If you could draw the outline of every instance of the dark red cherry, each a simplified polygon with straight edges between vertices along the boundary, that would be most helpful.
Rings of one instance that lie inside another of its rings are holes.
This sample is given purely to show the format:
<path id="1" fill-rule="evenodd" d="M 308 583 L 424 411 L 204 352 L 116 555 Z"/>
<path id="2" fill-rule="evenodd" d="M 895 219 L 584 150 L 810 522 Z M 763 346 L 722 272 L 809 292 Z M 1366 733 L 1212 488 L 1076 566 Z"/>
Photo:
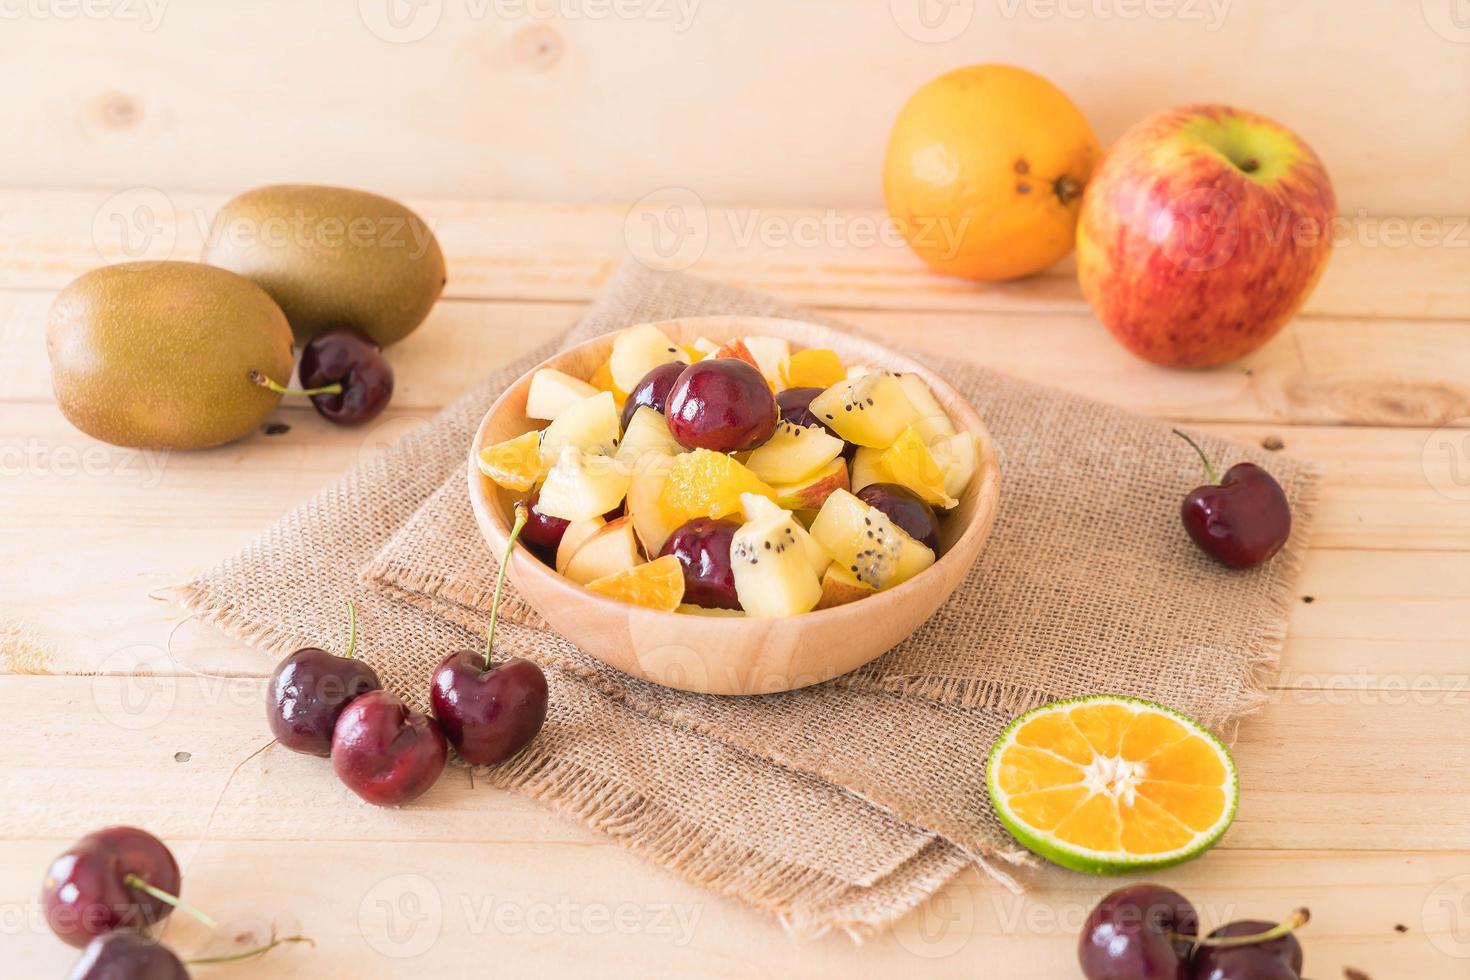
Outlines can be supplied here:
<path id="1" fill-rule="evenodd" d="M 444 768 L 448 750 L 447 742 L 437 723 L 422 712 L 411 709 L 397 696 L 384 691 L 374 691 L 363 695 L 350 703 L 339 717 L 334 734 L 331 755 L 333 768 L 341 781 L 367 802 L 382 806 L 399 806 L 418 798 L 433 785 Z"/>
<path id="2" fill-rule="evenodd" d="M 1197 935 L 1197 915 L 1191 903 L 1176 891 L 1156 885 L 1138 884 L 1119 889 L 1105 896 L 1089 915 L 1079 940 L 1078 955 L 1083 974 L 1089 980 L 1188 980 L 1187 972 L 1192 943 L 1189 937 Z"/>
<path id="3" fill-rule="evenodd" d="M 682 565 L 685 584 L 684 602 L 706 608 L 740 609 L 731 562 L 731 542 L 740 525 L 733 521 L 696 518 L 678 527 L 665 542 L 659 556 L 674 555 Z"/>
<path id="4" fill-rule="evenodd" d="M 668 397 L 666 415 L 670 432 L 679 443 L 689 449 L 703 448 L 721 452 L 733 452 L 754 449 L 766 442 L 774 432 L 779 415 L 775 399 L 761 373 L 747 362 L 733 358 L 714 358 L 684 367 Z"/>
<path id="5" fill-rule="evenodd" d="M 270 677 L 267 716 L 271 731 L 283 745 L 295 751 L 326 757 L 330 756 L 333 734 L 339 717 L 349 702 L 364 694 L 381 688 L 379 677 L 371 667 L 358 660 L 334 655 L 322 649 L 308 647 L 297 650 L 280 662 Z"/>
<path id="6" fill-rule="evenodd" d="M 309 340 L 302 351 L 299 367 L 300 381 L 305 389 L 314 389 L 340 383 L 342 392 L 311 395 L 316 411 L 333 423 L 346 426 L 360 425 L 378 416 L 388 404 L 394 388 L 393 370 L 378 345 L 365 335 L 352 328 L 338 327 L 322 331 Z"/>
<path id="7" fill-rule="evenodd" d="M 96 936 L 120 929 L 143 929 L 163 919 L 173 911 L 173 902 L 156 896 L 160 893 L 173 898 L 180 894 L 179 868 L 168 848 L 157 838 L 141 829 L 118 825 L 86 835 L 52 861 L 44 879 L 41 900 L 49 926 L 63 941 L 80 948 Z"/>
<path id="8" fill-rule="evenodd" d="M 638 407 L 647 406 L 660 413 L 665 413 L 668 397 L 676 381 L 687 365 L 680 362 L 670 362 L 652 369 L 637 383 L 628 395 L 621 417 L 621 427 L 625 432 Z"/>
<path id="9" fill-rule="evenodd" d="M 554 555 L 569 524 L 567 520 L 542 514 L 537 507 L 539 496 L 539 490 L 528 499 L 528 520 L 520 535 L 520 540 L 531 548 L 534 553 L 548 564 L 554 563 Z"/>
<path id="10" fill-rule="evenodd" d="M 1241 568 L 1258 566 L 1273 557 L 1289 539 L 1292 525 L 1290 507 L 1282 487 L 1267 471 L 1250 462 L 1233 465 L 1220 480 L 1206 455 L 1189 437 L 1176 430 L 1196 450 L 1204 464 L 1210 483 L 1192 490 L 1185 498 L 1181 507 L 1181 519 L 1188 534 L 1202 550 L 1227 566 Z"/>
<path id="11" fill-rule="evenodd" d="M 87 943 L 81 956 L 68 975 L 68 980 L 189 980 L 190 974 L 181 960 L 169 949 L 143 933 L 121 930 L 97 936 Z"/>
<path id="12" fill-rule="evenodd" d="M 900 528 L 939 555 L 939 521 L 933 509 L 915 493 L 902 485 L 889 483 L 878 483 L 863 487 L 855 496 L 882 512 Z"/>
<path id="13" fill-rule="evenodd" d="M 1303 949 L 1293 933 L 1310 919 L 1306 909 L 1298 909 L 1283 923 L 1249 920 L 1233 922 L 1215 929 L 1194 951 L 1189 976 L 1190 980 L 1298 980 L 1303 972 Z M 1258 940 L 1244 945 L 1209 945 L 1220 940 L 1241 940 L 1250 938 Z"/>
<path id="14" fill-rule="evenodd" d="M 547 715 L 548 685 L 541 668 L 529 660 L 514 658 L 487 668 L 486 656 L 480 651 L 458 651 L 443 659 L 431 676 L 431 699 L 433 711 L 450 743 L 465 760 L 475 764 L 492 765 L 503 762 L 520 752 L 540 731 Z"/>

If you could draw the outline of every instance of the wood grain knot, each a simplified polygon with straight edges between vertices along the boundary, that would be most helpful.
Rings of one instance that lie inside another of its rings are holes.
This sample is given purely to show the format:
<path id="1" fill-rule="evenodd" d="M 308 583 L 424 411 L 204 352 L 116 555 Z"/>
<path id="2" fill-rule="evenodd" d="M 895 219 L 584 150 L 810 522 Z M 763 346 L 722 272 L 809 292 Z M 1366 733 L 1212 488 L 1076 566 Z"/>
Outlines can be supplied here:
<path id="1" fill-rule="evenodd" d="M 129 129 L 137 125 L 143 119 L 143 110 L 136 100 L 125 94 L 116 91 L 103 93 L 95 102 L 93 114 L 102 127 L 115 130 Z"/>
<path id="2" fill-rule="evenodd" d="M 533 24 L 518 32 L 514 40 L 514 51 L 517 62 L 535 71 L 549 71 L 561 61 L 565 47 L 564 41 L 555 29 L 545 24 Z"/>

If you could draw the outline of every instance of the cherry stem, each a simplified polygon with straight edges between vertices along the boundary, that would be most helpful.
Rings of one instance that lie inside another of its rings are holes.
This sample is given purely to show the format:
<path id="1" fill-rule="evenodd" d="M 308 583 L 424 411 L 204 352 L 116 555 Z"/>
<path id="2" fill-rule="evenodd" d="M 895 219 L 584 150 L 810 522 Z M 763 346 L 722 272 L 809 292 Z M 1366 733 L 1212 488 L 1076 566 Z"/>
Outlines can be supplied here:
<path id="1" fill-rule="evenodd" d="M 1289 934 L 1310 922 L 1310 911 L 1306 908 L 1298 908 L 1292 912 L 1286 920 L 1261 933 L 1250 935 L 1210 938 L 1201 939 L 1193 936 L 1184 936 L 1170 933 L 1174 939 L 1193 943 L 1197 947 L 1207 947 L 1222 948 L 1255 945 L 1267 942 Z"/>
<path id="2" fill-rule="evenodd" d="M 286 387 L 271 379 L 258 370 L 252 370 L 249 376 L 251 381 L 255 384 L 282 395 L 289 395 L 312 396 L 320 394 L 341 394 L 343 390 L 342 383 L 334 383 L 316 388 L 308 389 L 294 389 Z"/>
<path id="3" fill-rule="evenodd" d="M 276 938 L 273 930 L 268 944 L 258 948 L 234 954 L 211 957 L 205 957 L 189 959 L 185 961 L 187 965 L 207 965 L 220 964 L 239 961 L 263 956 L 275 948 L 290 943 L 305 943 L 314 947 L 314 941 L 308 937 L 300 935 L 280 938 Z"/>
<path id="4" fill-rule="evenodd" d="M 218 925 L 213 918 L 174 895 L 153 886 L 135 873 L 129 873 L 124 878 L 125 884 L 163 902 L 172 907 L 187 912 L 212 929 Z"/>
<path id="5" fill-rule="evenodd" d="M 349 624 L 349 641 L 345 652 L 343 655 L 344 659 L 350 659 L 353 657 L 357 640 L 357 620 L 355 612 L 355 604 L 349 599 L 346 604 L 347 605 Z"/>
<path id="6" fill-rule="evenodd" d="M 510 532 L 506 548 L 499 567 L 487 632 L 485 650 L 485 672 L 491 670 L 493 643 L 507 568 L 518 537 L 528 520 L 528 507 L 524 501 L 519 501 L 515 506 L 515 520 Z"/>
<path id="7" fill-rule="evenodd" d="M 1199 445 L 1189 436 L 1175 428 L 1172 432 L 1184 440 L 1196 451 L 1203 463 L 1210 483 L 1219 485 L 1220 481 L 1218 475 L 1211 462 Z"/>

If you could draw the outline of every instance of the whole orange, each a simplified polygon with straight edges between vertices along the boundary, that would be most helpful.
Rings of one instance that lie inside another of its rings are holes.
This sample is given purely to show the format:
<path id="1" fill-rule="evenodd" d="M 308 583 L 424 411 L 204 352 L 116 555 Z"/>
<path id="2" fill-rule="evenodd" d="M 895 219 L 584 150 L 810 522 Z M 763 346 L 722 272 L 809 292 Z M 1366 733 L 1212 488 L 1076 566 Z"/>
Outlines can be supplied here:
<path id="1" fill-rule="evenodd" d="M 887 209 L 912 249 L 935 271 L 970 279 L 1005 280 L 1037 273 L 1058 261 L 1072 250 L 1082 191 L 1102 151 L 1085 116 L 1061 90 L 1035 73 L 1009 65 L 987 64 L 965 67 L 945 74 L 920 87 L 898 114 L 886 152 L 883 180 Z"/>

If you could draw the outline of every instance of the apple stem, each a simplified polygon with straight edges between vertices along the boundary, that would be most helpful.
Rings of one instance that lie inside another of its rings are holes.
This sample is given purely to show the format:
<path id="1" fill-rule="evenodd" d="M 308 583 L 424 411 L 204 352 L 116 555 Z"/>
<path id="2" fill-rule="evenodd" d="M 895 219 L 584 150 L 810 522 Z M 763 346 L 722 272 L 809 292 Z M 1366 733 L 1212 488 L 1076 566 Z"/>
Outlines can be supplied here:
<path id="1" fill-rule="evenodd" d="M 305 943 L 314 947 L 314 941 L 308 937 L 299 935 L 277 938 L 273 929 L 268 944 L 254 949 L 234 954 L 211 957 L 202 957 L 185 960 L 186 965 L 210 965 L 226 963 L 261 957 L 277 947 L 290 943 Z"/>
<path id="2" fill-rule="evenodd" d="M 157 899 L 174 908 L 187 912 L 209 927 L 214 928 L 218 925 L 213 918 L 174 895 L 155 887 L 135 873 L 129 873 L 124 878 L 124 883 L 130 887 L 141 891 Z"/>
<path id="3" fill-rule="evenodd" d="M 355 605 L 353 601 L 349 599 L 346 603 L 348 612 L 349 626 L 349 641 L 345 652 L 343 655 L 344 659 L 350 659 L 354 656 L 355 648 L 357 641 L 357 620 L 355 612 Z"/>
<path id="4" fill-rule="evenodd" d="M 343 387 L 339 382 L 311 389 L 294 389 L 286 387 L 271 379 L 258 370 L 252 370 L 249 375 L 251 381 L 255 384 L 282 395 L 289 395 L 312 396 L 320 394 L 342 394 Z"/>
<path id="5" fill-rule="evenodd" d="M 493 641 L 498 619 L 498 615 L 507 568 L 518 537 L 528 520 L 528 507 L 524 501 L 519 501 L 515 506 L 515 520 L 511 529 L 505 551 L 499 567 L 487 632 L 485 648 L 485 671 L 490 671 L 492 663 Z"/>
<path id="6" fill-rule="evenodd" d="M 1218 485 L 1220 481 L 1218 475 L 1211 462 L 1199 445 L 1189 436 L 1175 428 L 1172 432 L 1184 440 L 1196 451 L 1203 463 L 1210 483 Z"/>
<path id="7" fill-rule="evenodd" d="M 1264 932 L 1251 935 L 1198 939 L 1193 937 L 1181 937 L 1192 942 L 1198 947 L 1210 947 L 1219 948 L 1254 945 L 1267 942 L 1291 933 L 1308 923 L 1310 919 L 1310 911 L 1306 908 L 1298 908 L 1284 921 Z"/>

